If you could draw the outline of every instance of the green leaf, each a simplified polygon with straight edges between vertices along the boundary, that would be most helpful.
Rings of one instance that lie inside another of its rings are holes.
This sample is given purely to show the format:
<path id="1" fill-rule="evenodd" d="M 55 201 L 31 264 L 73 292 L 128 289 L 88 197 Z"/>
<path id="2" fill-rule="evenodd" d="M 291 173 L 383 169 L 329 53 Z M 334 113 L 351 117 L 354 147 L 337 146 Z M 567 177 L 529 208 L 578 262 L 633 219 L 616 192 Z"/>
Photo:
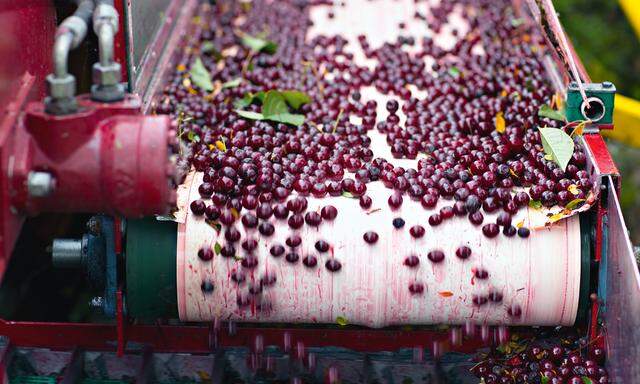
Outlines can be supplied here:
<path id="1" fill-rule="evenodd" d="M 217 241 L 214 246 L 214 250 L 215 254 L 220 254 L 221 250 L 221 246 Z"/>
<path id="2" fill-rule="evenodd" d="M 538 116 L 542 117 L 546 117 L 552 119 L 562 121 L 566 121 L 566 117 L 564 113 L 565 112 L 555 110 L 550 107 L 550 106 L 545 104 L 540 107 L 538 112 Z"/>
<path id="3" fill-rule="evenodd" d="M 342 192 L 342 194 L 343 197 L 351 198 L 355 198 L 355 197 L 352 193 L 346 191 Z"/>
<path id="4" fill-rule="evenodd" d="M 242 78 L 235 78 L 235 79 L 228 81 L 222 84 L 222 88 L 234 88 L 239 86 L 242 82 Z"/>
<path id="5" fill-rule="evenodd" d="M 288 104 L 295 110 L 299 109 L 303 105 L 311 102 L 310 96 L 303 92 L 298 91 L 294 90 L 286 90 L 280 92 L 285 99 Z"/>
<path id="6" fill-rule="evenodd" d="M 234 102 L 234 106 L 238 109 L 246 108 L 254 102 L 258 101 L 261 103 L 263 102 L 266 94 L 263 90 L 254 94 L 252 93 L 248 93 L 241 99 L 237 100 Z"/>
<path id="7" fill-rule="evenodd" d="M 242 117 L 247 119 L 256 120 L 264 120 L 265 118 L 263 114 L 255 112 L 243 110 L 235 110 L 236 113 Z"/>
<path id="8" fill-rule="evenodd" d="M 256 120 L 266 120 L 288 124 L 298 126 L 303 124 L 305 120 L 305 116 L 303 115 L 287 113 L 280 114 L 268 116 L 269 117 L 265 116 L 261 113 L 243 110 L 235 110 L 235 112 L 242 117 L 247 119 Z"/>
<path id="9" fill-rule="evenodd" d="M 187 139 L 191 142 L 200 142 L 201 138 L 200 140 L 199 134 L 198 136 L 194 131 L 189 131 L 187 135 Z"/>
<path id="10" fill-rule="evenodd" d="M 222 60 L 223 56 L 215 47 L 214 43 L 211 41 L 206 41 L 201 44 L 200 48 L 200 52 L 203 53 L 208 54 L 210 53 L 216 60 L 217 61 Z"/>
<path id="11" fill-rule="evenodd" d="M 511 20 L 511 25 L 514 27 L 518 27 L 526 22 L 524 18 L 516 18 Z"/>
<path id="12" fill-rule="evenodd" d="M 584 200 L 586 199 L 575 199 L 571 201 L 565 206 L 565 209 L 570 210 L 577 208 L 577 206 L 586 201 Z"/>
<path id="13" fill-rule="evenodd" d="M 575 146 L 573 141 L 570 136 L 561 129 L 555 128 L 539 128 L 541 139 L 545 153 L 552 156 L 554 162 L 559 165 L 562 170 L 564 171 L 572 156 L 573 155 Z"/>
<path id="14" fill-rule="evenodd" d="M 461 72 L 457 67 L 454 66 L 449 68 L 448 72 L 451 76 L 456 77 L 460 76 Z"/>
<path id="15" fill-rule="evenodd" d="M 529 204 L 528 202 L 529 207 L 536 209 L 540 209 L 542 208 L 542 204 L 541 201 L 531 200 L 530 199 Z"/>
<path id="16" fill-rule="evenodd" d="M 582 376 L 581 378 L 584 384 L 594 384 L 592 380 L 588 377 L 586 376 Z"/>
<path id="17" fill-rule="evenodd" d="M 273 90 L 267 92 L 266 96 L 263 102 L 262 112 L 265 117 L 268 118 L 275 115 L 285 114 L 289 112 L 284 96 L 280 92 Z"/>
<path id="18" fill-rule="evenodd" d="M 337 324 L 341 326 L 345 326 L 348 325 L 348 320 L 343 316 L 337 316 L 336 320 Z"/>
<path id="19" fill-rule="evenodd" d="M 541 376 L 541 384 L 549 384 L 550 380 L 549 377 L 545 376 Z"/>
<path id="20" fill-rule="evenodd" d="M 255 52 L 264 52 L 269 54 L 273 54 L 277 51 L 278 45 L 274 42 L 263 38 L 257 37 L 252 36 L 245 33 L 241 38 L 242 44 L 246 46 Z"/>
<path id="21" fill-rule="evenodd" d="M 207 92 L 210 92 L 214 90 L 214 86 L 212 82 L 210 74 L 204 65 L 200 57 L 197 57 L 191 67 L 190 72 L 191 81 L 201 89 Z"/>

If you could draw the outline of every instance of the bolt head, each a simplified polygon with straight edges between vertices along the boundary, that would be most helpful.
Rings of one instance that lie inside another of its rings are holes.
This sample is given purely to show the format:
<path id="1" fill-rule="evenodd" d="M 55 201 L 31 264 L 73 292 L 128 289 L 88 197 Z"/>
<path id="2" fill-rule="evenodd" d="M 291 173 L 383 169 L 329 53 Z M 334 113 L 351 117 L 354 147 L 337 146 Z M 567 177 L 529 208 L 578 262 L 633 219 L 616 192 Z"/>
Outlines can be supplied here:
<path id="1" fill-rule="evenodd" d="M 54 191 L 55 187 L 55 178 L 50 173 L 46 172 L 30 172 L 28 176 L 27 183 L 27 189 L 30 196 L 35 197 L 45 197 L 50 195 Z"/>
<path id="2" fill-rule="evenodd" d="M 121 80 L 121 67 L 119 63 L 114 62 L 108 65 L 104 66 L 98 62 L 93 67 L 93 83 L 102 86 L 112 86 L 120 84 Z"/>

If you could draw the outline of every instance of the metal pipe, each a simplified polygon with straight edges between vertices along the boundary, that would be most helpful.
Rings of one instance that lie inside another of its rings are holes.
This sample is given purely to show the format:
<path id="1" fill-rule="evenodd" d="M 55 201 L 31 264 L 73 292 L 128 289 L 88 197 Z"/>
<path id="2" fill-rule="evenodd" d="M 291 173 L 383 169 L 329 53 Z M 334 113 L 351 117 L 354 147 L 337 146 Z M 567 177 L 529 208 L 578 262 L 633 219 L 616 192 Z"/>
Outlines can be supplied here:
<path id="1" fill-rule="evenodd" d="M 73 40 L 73 34 L 70 30 L 65 32 L 57 35 L 54 45 L 53 52 L 54 73 L 55 77 L 60 78 L 65 78 L 68 74 L 68 58 L 71 48 Z"/>
<path id="2" fill-rule="evenodd" d="M 114 54 L 114 38 L 115 32 L 111 25 L 107 23 L 103 23 L 98 27 L 97 32 L 99 44 L 99 57 L 101 65 L 106 66 L 112 63 Z"/>

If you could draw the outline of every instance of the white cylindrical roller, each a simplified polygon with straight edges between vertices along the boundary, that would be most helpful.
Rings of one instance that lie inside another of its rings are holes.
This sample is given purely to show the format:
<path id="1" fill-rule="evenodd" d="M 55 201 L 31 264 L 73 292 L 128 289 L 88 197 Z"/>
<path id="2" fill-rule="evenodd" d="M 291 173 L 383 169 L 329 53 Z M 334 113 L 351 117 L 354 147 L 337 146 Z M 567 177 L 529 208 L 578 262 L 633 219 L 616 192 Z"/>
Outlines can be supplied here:
<path id="1" fill-rule="evenodd" d="M 308 211 L 319 211 L 323 206 L 334 205 L 339 212 L 334 221 L 325 221 L 317 228 L 305 225 L 299 230 L 292 230 L 284 220 L 269 219 L 275 226 L 275 234 L 265 239 L 254 229 L 247 232 L 239 221 L 235 224 L 243 236 L 236 246 L 238 260 L 217 254 L 209 261 L 199 260 L 199 248 L 225 244 L 224 227 L 219 232 L 203 218 L 188 213 L 179 227 L 177 251 L 177 272 L 179 316 L 182 321 L 207 321 L 216 318 L 255 322 L 318 323 L 346 322 L 374 327 L 405 324 L 465 323 L 469 321 L 492 324 L 569 325 L 574 323 L 578 307 L 581 265 L 580 225 L 577 215 L 545 228 L 533 230 L 529 238 L 499 236 L 490 240 L 464 217 L 454 217 L 435 227 L 428 226 L 428 217 L 435 211 L 426 209 L 406 196 L 400 210 L 392 211 L 386 202 L 391 192 L 379 182 L 368 183 L 367 194 L 373 198 L 373 205 L 368 211 L 360 207 L 357 199 L 342 197 L 316 198 L 308 197 Z M 271 245 L 284 243 L 291 234 L 300 234 L 303 243 L 295 251 L 301 256 L 297 263 L 286 262 L 284 255 L 276 259 L 268 253 Z M 248 237 L 258 238 L 259 246 L 253 253 L 259 259 L 255 269 L 244 268 L 239 260 L 247 255 L 239 244 Z M 249 288 L 267 274 L 276 275 L 276 282 L 257 295 L 250 295 Z M 485 296 L 494 291 L 502 294 L 503 300 L 479 306 L 473 304 L 473 296 Z M 201 174 L 195 174 L 188 188 L 189 202 L 199 198 L 197 188 L 201 181 Z M 472 256 L 464 261 L 456 257 L 454 251 L 463 244 L 472 248 Z M 434 265 L 426 256 L 432 249 L 445 252 L 445 261 Z M 513 222 L 528 224 L 535 210 L 519 211 Z M 421 239 L 412 239 L 409 229 L 418 223 L 427 230 Z M 322 238 L 331 244 L 330 251 L 321 255 L 313 245 Z M 343 268 L 331 273 L 324 265 L 330 257 L 339 260 Z M 366 231 L 376 231 L 380 238 L 374 246 L 362 240 Z M 304 266 L 301 259 L 310 254 L 319 258 L 315 269 Z M 408 255 L 417 255 L 421 262 L 413 269 L 403 264 Z M 416 281 L 424 285 L 424 292 L 412 295 L 408 286 Z M 245 273 L 246 281 L 239 285 L 230 278 L 234 271 Z M 481 268 L 489 272 L 487 280 L 474 277 L 474 271 Z M 520 308 L 523 314 L 517 319 L 508 314 L 508 307 Z M 406 221 L 404 228 L 396 229 L 391 223 L 398 216 Z M 201 288 L 203 280 L 213 282 L 213 292 L 204 292 Z M 239 308 L 237 297 L 251 300 L 250 306 Z M 485 215 L 485 223 L 495 222 L 495 215 Z M 453 202 L 441 199 L 437 209 Z"/>

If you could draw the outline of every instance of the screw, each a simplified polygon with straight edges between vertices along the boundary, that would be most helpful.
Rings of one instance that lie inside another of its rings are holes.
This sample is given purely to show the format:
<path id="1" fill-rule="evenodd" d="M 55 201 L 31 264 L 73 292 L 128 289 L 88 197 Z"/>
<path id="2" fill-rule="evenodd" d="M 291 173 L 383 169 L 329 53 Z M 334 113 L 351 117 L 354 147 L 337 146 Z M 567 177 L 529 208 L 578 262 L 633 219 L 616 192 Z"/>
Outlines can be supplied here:
<path id="1" fill-rule="evenodd" d="M 613 83 L 608 81 L 606 81 L 602 83 L 602 87 L 605 88 L 609 88 L 613 87 Z"/>

